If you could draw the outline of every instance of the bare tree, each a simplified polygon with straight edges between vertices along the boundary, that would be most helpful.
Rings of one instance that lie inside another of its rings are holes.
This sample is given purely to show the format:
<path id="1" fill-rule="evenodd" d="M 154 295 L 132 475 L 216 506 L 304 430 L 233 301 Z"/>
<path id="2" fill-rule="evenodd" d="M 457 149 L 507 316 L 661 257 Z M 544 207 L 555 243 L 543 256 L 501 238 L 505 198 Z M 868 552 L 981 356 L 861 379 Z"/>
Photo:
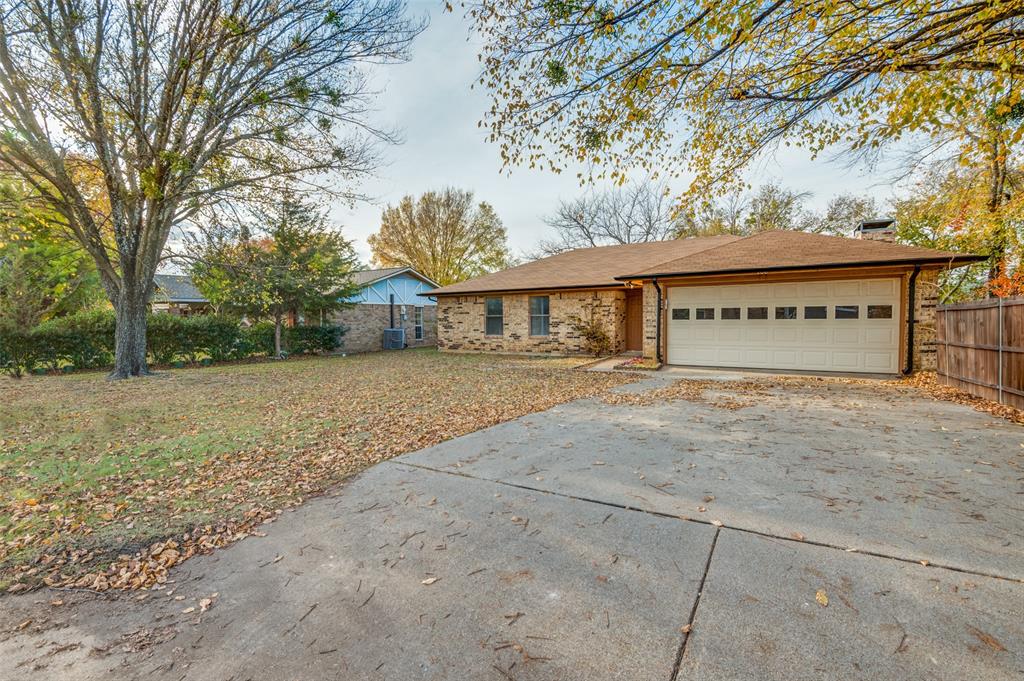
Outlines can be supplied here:
<path id="1" fill-rule="evenodd" d="M 805 207 L 805 202 L 813 195 L 809 192 L 800 192 L 789 189 L 774 181 L 770 181 L 760 186 L 751 196 L 737 190 L 717 199 L 698 203 L 695 209 L 681 218 L 677 236 L 704 236 L 721 234 L 748 235 L 773 230 L 821 231 L 819 217 Z"/>
<path id="2" fill-rule="evenodd" d="M 543 257 L 578 248 L 657 241 L 673 239 L 678 228 L 674 215 L 673 204 L 666 187 L 645 182 L 586 195 L 569 201 L 560 201 L 555 213 L 544 220 L 555 232 L 555 238 L 541 241 L 531 258 Z"/>
<path id="3" fill-rule="evenodd" d="M 307 0 L 301 3 L 272 0 L 13 0 L 0 4 L 0 122 L 6 130 L 0 141 L 0 165 L 26 179 L 65 221 L 67 230 L 95 260 L 106 294 L 116 309 L 117 327 L 114 378 L 146 374 L 146 312 L 154 275 L 171 230 L 212 205 L 262 196 L 288 179 L 303 178 L 305 188 L 336 188 L 332 183 L 347 180 L 373 166 L 372 141 L 388 136 L 364 123 L 369 93 L 360 65 L 401 60 L 420 25 L 405 20 L 402 0 Z"/>

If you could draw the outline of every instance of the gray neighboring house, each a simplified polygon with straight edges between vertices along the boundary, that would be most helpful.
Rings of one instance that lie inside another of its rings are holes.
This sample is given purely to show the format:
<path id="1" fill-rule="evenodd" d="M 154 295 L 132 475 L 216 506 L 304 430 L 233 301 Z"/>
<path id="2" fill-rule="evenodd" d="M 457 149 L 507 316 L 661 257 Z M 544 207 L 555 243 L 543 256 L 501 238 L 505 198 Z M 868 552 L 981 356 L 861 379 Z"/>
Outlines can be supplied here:
<path id="1" fill-rule="evenodd" d="M 331 320 L 347 328 L 341 349 L 345 352 L 368 352 L 383 350 L 385 329 L 400 328 L 405 330 L 405 346 L 409 348 L 433 346 L 437 345 L 437 312 L 436 301 L 423 295 L 438 287 L 437 283 L 409 266 L 365 270 L 354 273 L 354 282 L 361 287 L 358 293 L 346 300 L 353 305 L 334 314 Z"/>
<path id="2" fill-rule="evenodd" d="M 188 316 L 196 314 L 204 314 L 211 311 L 211 306 L 209 302 L 197 289 L 189 276 L 173 274 L 158 274 L 154 276 L 155 289 L 151 301 L 151 311 L 156 312 L 164 312 L 181 316 Z"/>

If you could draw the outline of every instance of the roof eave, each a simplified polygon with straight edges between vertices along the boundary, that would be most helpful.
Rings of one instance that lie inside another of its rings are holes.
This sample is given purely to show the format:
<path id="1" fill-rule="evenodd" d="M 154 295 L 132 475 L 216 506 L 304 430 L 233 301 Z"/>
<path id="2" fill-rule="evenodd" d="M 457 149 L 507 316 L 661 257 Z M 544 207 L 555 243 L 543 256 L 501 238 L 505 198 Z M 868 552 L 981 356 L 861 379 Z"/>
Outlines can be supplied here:
<path id="1" fill-rule="evenodd" d="M 625 283 L 608 283 L 604 284 L 589 284 L 554 286 L 537 286 L 510 288 L 465 290 L 449 292 L 441 292 L 431 291 L 418 293 L 419 296 L 432 297 L 492 294 L 515 293 L 534 291 L 590 290 L 595 289 L 616 289 L 625 287 Z"/>
<path id="2" fill-rule="evenodd" d="M 435 286 L 439 285 L 437 283 L 409 266 L 408 266 L 386 275 L 383 275 L 374 279 L 359 285 L 360 288 L 364 288 L 372 285 L 380 281 L 388 279 L 408 272 L 413 274 L 426 283 Z M 417 295 L 423 295 L 422 293 Z"/>
<path id="3" fill-rule="evenodd" d="M 958 256 L 951 258 L 916 258 L 905 260 L 894 260 L 817 264 L 811 265 L 784 266 L 711 270 L 692 272 L 673 272 L 643 273 L 628 275 L 616 276 L 615 279 L 621 281 L 674 277 L 685 277 L 708 276 L 724 274 L 748 274 L 764 272 L 794 271 L 870 267 L 899 266 L 907 266 L 931 264 L 945 264 L 951 267 L 956 267 L 987 260 L 988 256 L 972 254 Z"/>

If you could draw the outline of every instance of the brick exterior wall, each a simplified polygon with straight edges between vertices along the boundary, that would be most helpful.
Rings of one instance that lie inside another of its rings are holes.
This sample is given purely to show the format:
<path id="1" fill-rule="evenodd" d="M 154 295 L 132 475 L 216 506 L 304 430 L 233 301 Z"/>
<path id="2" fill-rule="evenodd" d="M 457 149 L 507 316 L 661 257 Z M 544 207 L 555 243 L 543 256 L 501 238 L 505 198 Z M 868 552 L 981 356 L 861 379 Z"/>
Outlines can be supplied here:
<path id="1" fill-rule="evenodd" d="M 939 272 L 935 270 L 924 270 L 919 272 L 915 285 L 913 367 L 915 371 L 933 371 L 936 367 L 936 310 L 938 302 L 938 282 Z M 909 283 L 909 274 L 904 282 L 904 294 Z M 903 335 L 905 344 L 907 331 L 904 324 Z M 901 358 L 901 362 L 905 362 L 905 358 Z M 909 297 L 903 298 L 909 302 Z"/>
<path id="2" fill-rule="evenodd" d="M 480 295 L 440 297 L 437 304 L 438 332 L 438 348 L 448 351 L 489 351 L 519 353 L 540 353 L 579 354 L 584 352 L 583 343 L 572 327 L 571 316 L 589 319 L 592 313 L 610 335 L 616 353 L 625 350 L 625 291 L 615 290 L 549 292 L 549 300 L 549 336 L 532 337 L 529 333 L 529 294 L 510 294 L 495 296 L 503 299 L 504 331 L 501 337 L 485 335 L 485 300 L 487 296 Z"/>
<path id="3" fill-rule="evenodd" d="M 336 313 L 332 321 L 345 327 L 347 330 L 342 339 L 342 351 L 352 353 L 378 351 L 382 349 L 383 331 L 390 326 L 389 304 L 364 304 L 360 303 Z M 414 337 L 415 321 L 414 306 L 405 305 L 407 319 L 402 321 L 400 315 L 401 305 L 395 305 L 395 328 L 404 328 L 406 332 L 406 343 L 409 348 L 432 346 L 437 345 L 437 307 L 433 305 L 424 305 L 423 339 L 417 342 Z"/>
<path id="4" fill-rule="evenodd" d="M 657 357 L 657 348 L 658 304 L 657 299 L 658 293 L 653 283 L 647 281 L 643 286 L 643 346 L 642 350 L 644 358 L 653 359 Z M 662 290 L 662 303 L 664 306 L 664 290 Z"/>

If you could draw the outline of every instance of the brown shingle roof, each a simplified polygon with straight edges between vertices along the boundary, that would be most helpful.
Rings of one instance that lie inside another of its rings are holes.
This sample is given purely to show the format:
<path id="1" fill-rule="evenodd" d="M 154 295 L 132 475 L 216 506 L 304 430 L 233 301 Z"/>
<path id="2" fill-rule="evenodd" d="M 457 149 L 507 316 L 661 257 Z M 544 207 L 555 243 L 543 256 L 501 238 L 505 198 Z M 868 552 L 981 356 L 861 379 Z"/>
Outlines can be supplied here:
<path id="1" fill-rule="evenodd" d="M 430 291 L 424 295 L 449 295 L 507 291 L 600 287 L 621 285 L 622 280 L 667 276 L 851 266 L 930 263 L 957 266 L 984 259 L 984 256 L 955 253 L 867 239 L 856 239 L 794 231 L 769 231 L 746 237 L 724 235 L 573 250 L 502 271 Z"/>
<path id="2" fill-rule="evenodd" d="M 698 257 L 678 257 L 664 260 L 659 264 L 621 272 L 619 280 L 658 276 L 702 274 L 865 265 L 942 263 L 952 266 L 983 260 L 984 256 L 955 253 L 867 239 L 856 239 L 795 231 L 770 231 L 753 235 L 715 248 L 701 250 Z"/>
<path id="3" fill-rule="evenodd" d="M 716 236 L 579 249 L 534 261 L 512 268 L 430 291 L 426 295 L 448 295 L 503 291 L 621 286 L 621 282 L 614 279 L 618 275 L 646 268 L 657 262 L 681 258 L 740 239 L 731 235 Z"/>

